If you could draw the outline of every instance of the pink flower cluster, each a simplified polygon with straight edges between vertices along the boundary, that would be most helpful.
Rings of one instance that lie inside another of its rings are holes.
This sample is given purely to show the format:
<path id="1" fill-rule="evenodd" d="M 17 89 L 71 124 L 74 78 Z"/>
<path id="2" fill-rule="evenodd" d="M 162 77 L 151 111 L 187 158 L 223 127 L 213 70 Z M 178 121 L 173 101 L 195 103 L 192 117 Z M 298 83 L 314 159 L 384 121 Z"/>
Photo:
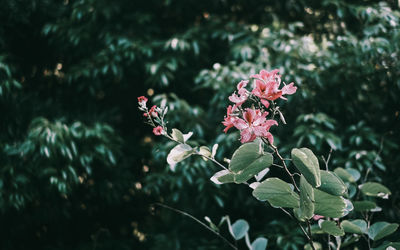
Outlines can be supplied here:
<path id="1" fill-rule="evenodd" d="M 262 137 L 267 138 L 270 143 L 273 144 L 273 137 L 269 130 L 271 126 L 279 124 L 274 120 L 268 119 L 266 118 L 269 113 L 262 108 L 258 109 L 254 108 L 243 108 L 242 106 L 246 101 L 251 100 L 259 101 L 267 110 L 270 104 L 269 101 L 273 101 L 279 98 L 287 100 L 283 95 L 290 95 L 295 93 L 297 89 L 293 83 L 286 85 L 279 89 L 281 82 L 281 78 L 276 69 L 270 72 L 262 69 L 259 74 L 252 75 L 251 78 L 255 79 L 251 93 L 245 88 L 250 81 L 243 80 L 237 84 L 237 95 L 235 91 L 228 99 L 235 104 L 233 106 L 229 105 L 227 109 L 227 113 L 222 124 L 227 127 L 224 130 L 225 134 L 230 128 L 234 127 L 240 130 L 242 143 L 254 141 L 258 137 Z"/>
<path id="2" fill-rule="evenodd" d="M 148 99 L 144 96 L 139 96 L 138 99 L 139 108 L 142 112 L 143 110 L 143 116 L 148 117 L 150 125 L 151 125 L 155 128 L 153 128 L 153 133 L 156 135 L 162 135 L 164 131 L 163 127 L 161 126 L 157 126 L 155 125 L 153 119 L 150 117 L 157 118 L 158 118 L 157 106 L 155 105 L 153 105 L 148 111 L 147 104 Z M 156 120 L 155 120 L 156 122 L 158 121 Z"/>

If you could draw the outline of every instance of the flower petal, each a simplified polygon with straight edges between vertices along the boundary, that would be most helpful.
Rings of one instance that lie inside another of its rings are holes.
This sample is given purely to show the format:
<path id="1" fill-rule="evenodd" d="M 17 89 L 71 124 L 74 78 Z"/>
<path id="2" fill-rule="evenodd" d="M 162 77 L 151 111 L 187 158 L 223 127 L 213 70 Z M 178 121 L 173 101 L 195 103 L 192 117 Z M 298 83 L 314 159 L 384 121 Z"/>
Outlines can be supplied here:
<path id="1" fill-rule="evenodd" d="M 253 134 L 251 129 L 249 128 L 242 130 L 241 133 L 241 141 L 242 143 L 249 142 L 255 140 L 256 137 L 255 134 Z"/>
<path id="2" fill-rule="evenodd" d="M 254 133 L 256 136 L 261 137 L 266 136 L 267 132 L 268 132 L 266 128 L 262 126 L 255 126 L 254 128 L 253 126 Z"/>
<path id="3" fill-rule="evenodd" d="M 242 130 L 247 128 L 250 126 L 242 119 L 238 118 L 236 119 L 232 122 L 235 127 L 240 130 Z"/>
<path id="4" fill-rule="evenodd" d="M 264 99 L 261 99 L 261 103 L 267 108 L 268 108 L 270 104 L 269 104 L 268 100 Z"/>
<path id="5" fill-rule="evenodd" d="M 239 90 L 246 87 L 249 81 L 247 80 L 244 80 L 240 81 L 237 85 L 237 89 Z"/>
<path id="6" fill-rule="evenodd" d="M 268 140 L 270 143 L 271 144 L 273 145 L 274 140 L 273 135 L 269 132 L 267 132 L 265 136 Z"/>
<path id="7" fill-rule="evenodd" d="M 281 90 L 282 90 L 282 94 L 284 95 L 286 94 L 290 95 L 295 93 L 297 89 L 297 87 L 295 87 L 293 82 L 288 85 L 284 86 Z"/>
<path id="8" fill-rule="evenodd" d="M 265 129 L 268 130 L 269 130 L 271 126 L 275 125 L 278 126 L 278 125 L 277 121 L 270 119 L 271 120 L 266 120 L 264 124 L 263 123 L 263 127 L 267 128 Z"/>

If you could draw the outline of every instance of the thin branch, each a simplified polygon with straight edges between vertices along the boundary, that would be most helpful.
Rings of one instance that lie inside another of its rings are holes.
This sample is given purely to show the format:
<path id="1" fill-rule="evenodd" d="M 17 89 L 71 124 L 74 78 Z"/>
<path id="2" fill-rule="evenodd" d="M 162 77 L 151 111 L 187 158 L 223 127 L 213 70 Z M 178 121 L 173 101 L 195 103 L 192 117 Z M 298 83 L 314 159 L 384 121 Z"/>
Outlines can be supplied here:
<path id="1" fill-rule="evenodd" d="M 324 158 L 326 157 L 322 156 L 323 161 L 324 161 L 326 168 L 327 172 L 328 171 L 328 167 L 332 152 L 333 152 L 333 150 L 331 147 L 328 155 L 326 159 Z"/>
<path id="2" fill-rule="evenodd" d="M 365 183 L 367 179 L 368 175 L 372 169 L 372 165 L 374 165 L 377 161 L 378 160 L 381 153 L 383 149 L 384 136 L 382 136 L 380 143 L 379 149 L 377 154 L 376 155 L 372 164 L 367 170 L 367 171 L 364 177 L 363 183 Z"/>
<path id="3" fill-rule="evenodd" d="M 361 236 L 367 241 L 368 247 L 369 250 L 371 249 L 371 246 L 369 237 L 367 237 L 364 235 Z"/>
<path id="4" fill-rule="evenodd" d="M 157 205 L 168 209 L 183 215 L 188 217 L 195 221 L 201 225 L 206 228 L 221 239 L 226 243 L 232 248 L 236 250 L 238 250 L 239 249 L 224 237 L 222 235 L 215 231 L 210 227 L 198 219 L 191 215 L 185 212 L 175 208 L 169 206 L 161 203 L 154 203 L 154 205 Z"/>
<path id="5" fill-rule="evenodd" d="M 372 170 L 372 165 L 378 160 L 379 156 L 381 153 L 383 149 L 384 136 L 382 136 L 381 139 L 379 149 L 377 155 L 376 155 L 374 160 L 372 164 L 368 167 L 365 175 L 363 179 L 362 184 L 366 182 L 369 174 Z M 358 200 L 360 196 L 361 192 L 359 189 L 358 192 L 356 196 L 356 200 Z"/>
<path id="6" fill-rule="evenodd" d="M 328 250 L 331 250 L 331 241 L 330 234 L 326 235 L 328 236 Z"/>
<path id="7" fill-rule="evenodd" d="M 288 211 L 281 207 L 279 208 L 292 219 L 296 220 L 304 235 L 306 236 L 307 240 L 310 240 L 310 236 L 308 235 L 306 231 L 297 219 L 292 216 Z"/>
<path id="8" fill-rule="evenodd" d="M 226 167 L 213 158 L 203 155 L 199 153 L 197 153 L 195 154 L 203 157 L 213 162 L 225 170 L 228 170 Z"/>
<path id="9" fill-rule="evenodd" d="M 309 242 L 311 246 L 312 249 L 315 250 L 315 248 L 313 244 L 311 229 L 310 223 L 308 219 L 307 222 L 306 220 L 309 236 Z"/>
<path id="10" fill-rule="evenodd" d="M 282 163 L 285 170 L 290 177 L 295 188 L 299 193 L 300 191 L 300 190 L 297 185 L 295 180 L 294 177 L 295 174 L 293 174 L 289 171 L 284 158 L 281 156 L 276 146 L 275 146 L 267 141 L 263 138 L 262 137 L 263 142 L 270 146 L 274 151 Z M 312 249 L 315 250 L 315 248 L 312 240 L 312 236 L 310 224 L 309 220 L 307 220 L 308 233 L 305 231 L 300 222 L 298 222 L 298 224 L 303 232 L 307 238 L 310 244 Z M 297 221 L 297 219 L 293 218 L 293 217 L 289 212 L 282 208 L 280 209 Z"/>
<path id="11" fill-rule="evenodd" d="M 273 163 L 272 165 L 280 168 L 284 168 L 284 167 L 278 164 Z"/>
<path id="12" fill-rule="evenodd" d="M 270 143 L 265 141 L 264 137 L 263 140 L 262 138 L 263 142 L 270 145 L 270 146 L 274 151 L 278 157 L 281 161 L 285 170 L 290 177 L 294 186 L 298 192 L 300 191 L 294 179 L 294 174 L 291 173 L 288 169 L 285 161 L 283 157 L 280 155 L 278 150 L 277 147 Z"/>

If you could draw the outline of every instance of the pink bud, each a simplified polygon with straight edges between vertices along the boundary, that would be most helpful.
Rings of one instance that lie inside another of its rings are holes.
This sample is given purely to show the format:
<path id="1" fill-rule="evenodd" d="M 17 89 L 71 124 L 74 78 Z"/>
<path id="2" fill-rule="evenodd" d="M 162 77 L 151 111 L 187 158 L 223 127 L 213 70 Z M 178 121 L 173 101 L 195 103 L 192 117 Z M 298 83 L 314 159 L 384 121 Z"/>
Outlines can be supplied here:
<path id="1" fill-rule="evenodd" d="M 163 128 L 160 126 L 158 126 L 153 129 L 153 133 L 158 136 L 158 135 L 162 135 L 163 131 Z"/>
<path id="2" fill-rule="evenodd" d="M 146 104 L 148 100 L 145 96 L 141 96 L 139 97 L 138 98 L 138 102 L 141 104 Z"/>

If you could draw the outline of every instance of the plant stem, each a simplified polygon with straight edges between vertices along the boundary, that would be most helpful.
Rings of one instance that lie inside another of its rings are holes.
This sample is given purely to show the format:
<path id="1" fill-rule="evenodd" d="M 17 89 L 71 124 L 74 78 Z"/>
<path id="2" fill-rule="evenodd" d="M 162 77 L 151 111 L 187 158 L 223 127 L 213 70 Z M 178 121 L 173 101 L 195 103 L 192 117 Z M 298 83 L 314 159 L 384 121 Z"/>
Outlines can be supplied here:
<path id="1" fill-rule="evenodd" d="M 230 242 L 224 237 L 222 235 L 215 231 L 210 227 L 198 219 L 191 215 L 185 212 L 175 208 L 169 206 L 161 203 L 154 203 L 154 204 L 168 209 L 183 215 L 188 217 L 195 221 L 201 225 L 206 228 L 214 234 L 216 235 L 226 243 L 232 248 L 236 250 L 238 250 L 238 248 Z"/>
<path id="2" fill-rule="evenodd" d="M 331 241 L 330 234 L 328 234 L 328 250 L 331 250 L 331 245 L 330 247 Z"/>
<path id="3" fill-rule="evenodd" d="M 327 172 L 328 170 L 328 166 L 331 156 L 333 150 L 331 147 L 328 155 L 326 159 L 324 158 L 326 157 L 322 156 L 323 161 L 324 161 L 326 169 Z"/>
<path id="4" fill-rule="evenodd" d="M 310 238 L 306 231 L 297 219 L 294 218 L 288 211 L 281 207 L 279 208 L 292 219 L 296 220 L 304 235 L 306 236 L 307 240 L 311 239 Z"/>
<path id="5" fill-rule="evenodd" d="M 283 157 L 280 154 L 276 146 L 275 146 L 267 141 L 267 143 L 263 137 L 263 142 L 270 146 L 278 157 L 282 163 L 283 166 L 285 170 L 290 177 L 295 188 L 299 193 L 300 191 L 300 190 L 297 185 L 294 178 L 294 174 L 293 174 L 289 171 L 285 161 Z M 301 229 L 307 238 L 310 244 L 312 249 L 315 250 L 315 248 L 313 244 L 312 237 L 311 228 L 309 220 L 307 220 L 306 223 L 307 223 L 308 233 L 306 232 L 299 222 L 298 223 Z M 281 208 L 281 210 L 288 214 L 292 218 L 296 220 L 297 222 L 297 219 L 293 217 L 290 213 L 285 210 L 286 209 Z"/>
<path id="6" fill-rule="evenodd" d="M 308 219 L 307 222 L 306 220 L 309 236 L 309 242 L 311 246 L 312 249 L 315 250 L 315 248 L 313 244 L 311 229 L 310 223 Z"/>
<path id="7" fill-rule="evenodd" d="M 198 155 L 204 157 L 209 160 L 213 162 L 225 170 L 228 170 L 226 167 L 213 158 L 203 155 L 199 153 L 195 153 Z"/>
<path id="8" fill-rule="evenodd" d="M 267 145 L 269 144 L 276 154 L 282 163 L 283 166 L 285 170 L 290 177 L 294 186 L 299 193 L 300 191 L 297 185 L 293 176 L 294 176 L 288 169 L 285 161 L 283 157 L 280 155 L 278 150 L 277 147 L 272 144 L 271 145 L 268 141 Z M 263 138 L 264 143 L 266 143 L 265 139 Z"/>

